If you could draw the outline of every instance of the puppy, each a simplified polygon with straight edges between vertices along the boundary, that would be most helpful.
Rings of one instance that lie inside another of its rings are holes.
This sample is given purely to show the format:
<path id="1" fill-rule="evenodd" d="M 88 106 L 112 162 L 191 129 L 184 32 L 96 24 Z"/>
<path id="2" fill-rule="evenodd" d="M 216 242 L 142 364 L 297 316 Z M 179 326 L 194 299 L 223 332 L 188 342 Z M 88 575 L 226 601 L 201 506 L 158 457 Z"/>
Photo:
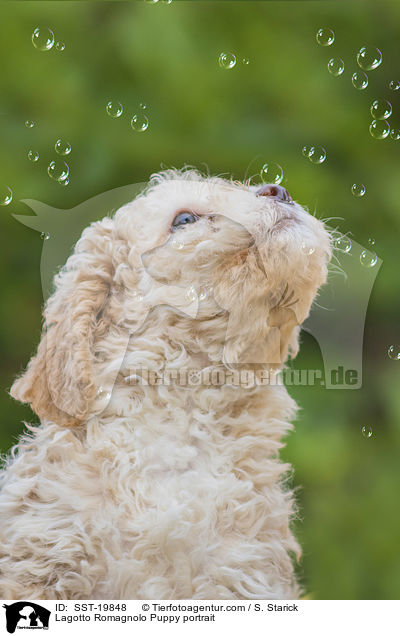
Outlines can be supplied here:
<path id="1" fill-rule="evenodd" d="M 233 373 L 244 371 L 273 378 L 288 357 L 297 353 L 299 327 L 307 316 L 319 286 L 325 281 L 331 252 L 329 235 L 322 223 L 310 215 L 279 186 L 267 185 L 257 188 L 189 171 L 166 171 L 153 177 L 147 190 L 115 214 L 86 228 L 65 266 L 55 277 L 55 290 L 45 307 L 42 339 L 24 374 L 12 385 L 11 396 L 30 405 L 42 421 L 38 427 L 29 426 L 0 472 L 0 597 L 12 599 L 293 599 L 299 594 L 291 559 L 301 551 L 289 528 L 294 504 L 284 481 L 289 466 L 278 459 L 282 436 L 289 431 L 297 407 L 282 384 L 255 382 L 251 387 L 230 381 Z M 184 370 L 201 380 L 190 383 L 177 377 Z"/>

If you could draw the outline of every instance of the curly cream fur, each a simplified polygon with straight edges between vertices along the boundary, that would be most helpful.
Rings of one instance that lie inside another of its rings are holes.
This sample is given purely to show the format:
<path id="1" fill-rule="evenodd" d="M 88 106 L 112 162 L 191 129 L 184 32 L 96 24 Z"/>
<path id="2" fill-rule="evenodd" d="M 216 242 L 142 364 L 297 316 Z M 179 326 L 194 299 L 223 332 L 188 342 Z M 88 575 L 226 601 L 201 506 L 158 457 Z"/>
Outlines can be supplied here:
<path id="1" fill-rule="evenodd" d="M 296 598 L 299 592 L 293 571 L 292 556 L 301 554 L 289 526 L 293 511 L 293 497 L 284 482 L 289 466 L 278 461 L 281 438 L 289 429 L 297 407 L 283 386 L 194 386 L 133 384 L 128 380 L 133 369 L 145 368 L 159 372 L 172 369 L 280 368 L 289 354 L 296 354 L 299 326 L 308 314 L 314 295 L 325 280 L 330 251 L 329 237 L 322 224 L 296 204 L 290 206 L 267 197 L 256 197 L 254 187 L 188 171 L 167 171 L 153 177 L 148 190 L 119 211 L 86 229 L 67 263 L 55 279 L 55 291 L 45 307 L 42 340 L 25 373 L 13 384 L 11 395 L 30 404 L 42 420 L 40 426 L 28 429 L 8 458 L 0 475 L 0 597 L 13 599 L 30 598 L 197 598 Z M 181 300 L 171 303 L 174 292 L 189 286 L 214 288 L 200 304 L 196 317 L 188 315 Z M 170 225 L 177 211 L 193 209 L 202 218 L 170 235 Z M 294 304 L 281 301 L 289 288 Z M 174 249 L 172 239 L 183 239 L 182 249 Z M 304 250 L 304 244 L 312 245 L 314 253 Z"/>

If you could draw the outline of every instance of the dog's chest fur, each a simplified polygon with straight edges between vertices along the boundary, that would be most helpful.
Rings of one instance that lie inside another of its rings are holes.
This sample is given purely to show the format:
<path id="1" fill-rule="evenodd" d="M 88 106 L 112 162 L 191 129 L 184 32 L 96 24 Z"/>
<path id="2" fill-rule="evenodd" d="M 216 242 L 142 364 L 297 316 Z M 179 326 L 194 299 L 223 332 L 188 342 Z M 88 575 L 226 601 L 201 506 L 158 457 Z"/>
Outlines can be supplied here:
<path id="1" fill-rule="evenodd" d="M 255 390 L 252 402 L 242 395 L 243 389 L 234 389 L 220 401 L 217 390 L 211 388 L 205 405 L 204 391 L 189 390 L 184 401 L 179 387 L 166 393 L 147 386 L 135 415 L 115 414 L 112 401 L 130 408 L 128 387 L 116 387 L 110 404 L 101 416 L 90 419 L 82 437 L 54 424 L 42 425 L 8 468 L 3 485 L 3 506 L 10 503 L 0 535 L 4 550 L 20 534 L 20 556 L 34 554 L 36 563 L 42 561 L 48 596 L 58 598 L 285 598 L 297 595 L 289 553 L 299 549 L 289 529 L 291 497 L 283 492 L 281 477 L 286 468 L 277 458 L 281 437 L 289 425 L 277 417 L 288 404 L 288 396 L 282 387 Z M 56 576 L 45 566 L 55 558 L 61 563 Z M 28 537 L 20 525 L 29 523 L 32 529 Z M 179 407 L 174 401 L 174 390 L 179 392 Z M 19 491 L 16 499 L 13 487 L 17 482 Z M 26 575 L 21 583 L 28 592 Z M 241 404 L 246 404 L 246 419 Z M 18 514 L 23 506 L 25 515 Z"/>

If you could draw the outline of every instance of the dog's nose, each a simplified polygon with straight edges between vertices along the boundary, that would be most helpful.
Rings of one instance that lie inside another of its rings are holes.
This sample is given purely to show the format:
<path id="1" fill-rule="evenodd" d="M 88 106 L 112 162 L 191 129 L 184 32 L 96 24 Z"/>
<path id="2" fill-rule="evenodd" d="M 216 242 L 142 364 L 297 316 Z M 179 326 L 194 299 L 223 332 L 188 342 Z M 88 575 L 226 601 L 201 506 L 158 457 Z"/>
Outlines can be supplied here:
<path id="1" fill-rule="evenodd" d="M 256 192 L 256 196 L 266 196 L 274 198 L 275 200 L 293 204 L 293 200 L 290 195 L 286 189 L 279 185 L 273 184 L 266 184 L 259 188 Z"/>

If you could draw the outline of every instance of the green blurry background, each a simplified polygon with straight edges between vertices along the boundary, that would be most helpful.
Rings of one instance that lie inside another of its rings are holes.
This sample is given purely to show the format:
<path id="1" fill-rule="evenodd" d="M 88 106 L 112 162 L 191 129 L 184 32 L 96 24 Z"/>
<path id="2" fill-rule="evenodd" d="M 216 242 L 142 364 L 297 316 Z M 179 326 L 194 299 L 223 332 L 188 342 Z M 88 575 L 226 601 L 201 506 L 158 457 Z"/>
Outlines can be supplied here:
<path id="1" fill-rule="evenodd" d="M 145 180 L 161 167 L 191 164 L 241 179 L 256 172 L 265 161 L 276 161 L 284 168 L 284 184 L 295 198 L 322 217 L 341 217 L 331 222 L 366 247 L 371 236 L 383 264 L 373 290 L 365 328 L 363 389 L 355 391 L 300 387 L 289 390 L 303 408 L 283 454 L 293 465 L 301 518 L 295 527 L 305 553 L 299 570 L 304 586 L 313 598 L 399 598 L 400 583 L 400 462 L 400 363 L 387 358 L 388 345 L 399 343 L 399 259 L 400 141 L 374 139 L 369 135 L 370 105 L 375 98 L 389 99 L 393 106 L 392 127 L 400 129 L 400 93 L 388 89 L 389 80 L 400 80 L 399 53 L 400 4 L 398 0 L 314 2 L 211 2 L 174 0 L 171 4 L 136 2 L 0 2 L 0 184 L 12 188 L 15 197 L 9 206 L 0 208 L 1 260 L 0 331 L 1 355 L 0 449 L 6 453 L 22 429 L 21 421 L 36 421 L 30 410 L 12 401 L 7 392 L 15 375 L 23 369 L 39 338 L 41 319 L 40 257 L 43 243 L 38 233 L 19 224 L 11 215 L 29 213 L 21 198 L 37 199 L 59 208 L 71 208 L 87 198 L 111 188 Z M 357 69 L 356 53 L 363 44 L 381 48 L 383 65 L 369 73 L 369 88 L 360 92 L 352 86 L 351 75 Z M 71 142 L 70 184 L 64 188 L 49 178 L 45 167 L 55 157 L 54 142 L 60 137 Z M 31 32 L 39 25 L 51 28 L 66 50 L 41 52 L 32 47 Z M 296 366 L 322 367 L 318 344 L 304 333 L 302 350 Z M 328 157 L 322 165 L 314 165 L 300 153 L 304 144 L 324 145 Z M 146 102 L 149 129 L 141 134 L 130 129 L 130 117 Z M 316 44 L 315 33 L 323 25 L 335 30 L 335 43 L 327 49 Z M 235 68 L 223 71 L 217 63 L 221 51 L 233 52 L 239 60 Z M 328 73 L 327 62 L 334 55 L 345 61 L 344 75 L 335 78 Z M 110 99 L 121 101 L 125 111 L 120 119 L 109 118 L 104 107 Z M 366 185 L 367 194 L 360 200 L 351 196 L 351 184 L 361 181 Z M 41 153 L 36 165 L 26 158 L 29 148 Z M 360 432 L 363 425 L 372 428 L 373 436 L 366 440 Z M 36 126 L 28 130 L 23 122 L 32 119 Z"/>

